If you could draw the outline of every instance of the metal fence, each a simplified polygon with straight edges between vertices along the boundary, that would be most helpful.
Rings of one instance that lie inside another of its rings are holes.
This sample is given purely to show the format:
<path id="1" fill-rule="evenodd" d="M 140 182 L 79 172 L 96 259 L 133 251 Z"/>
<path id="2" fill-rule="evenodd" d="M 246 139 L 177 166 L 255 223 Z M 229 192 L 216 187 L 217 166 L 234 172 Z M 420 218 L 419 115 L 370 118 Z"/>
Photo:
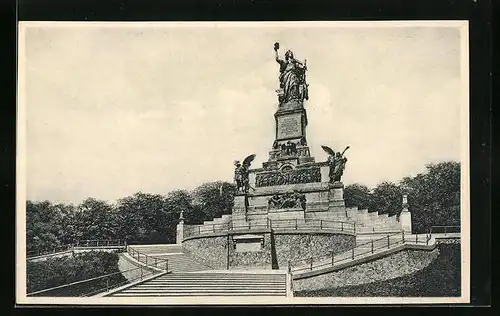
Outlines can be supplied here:
<path id="1" fill-rule="evenodd" d="M 49 250 L 45 249 L 36 250 L 28 251 L 26 252 L 26 256 L 28 259 L 30 258 L 42 256 L 47 255 L 57 254 L 62 252 L 69 251 L 73 249 L 73 245 L 71 244 L 69 245 L 64 245 L 55 247 Z"/>
<path id="2" fill-rule="evenodd" d="M 82 248 L 89 247 L 126 247 L 127 244 L 125 240 L 118 239 L 116 240 L 81 240 L 77 241 L 74 245 L 76 247 Z"/>
<path id="3" fill-rule="evenodd" d="M 138 267 L 127 270 L 108 274 L 101 276 L 79 281 L 78 281 L 29 293 L 26 296 L 37 297 L 86 297 L 96 295 L 110 290 L 145 278 L 156 274 L 160 272 L 147 269 L 143 267 Z"/>
<path id="4" fill-rule="evenodd" d="M 460 233 L 461 231 L 461 226 L 432 226 L 430 229 L 430 233 L 443 233 L 446 235 L 449 233 Z"/>
<path id="5" fill-rule="evenodd" d="M 142 253 L 129 246 L 128 245 L 127 250 L 127 251 L 131 257 L 132 257 L 138 261 L 145 264 L 146 266 L 153 267 L 166 271 L 168 271 L 168 259 L 164 259 L 148 255 L 144 253 Z"/>
<path id="6" fill-rule="evenodd" d="M 332 267 L 338 264 L 345 263 L 370 254 L 373 254 L 379 250 L 384 249 L 390 249 L 407 242 L 418 244 L 424 244 L 428 245 L 431 238 L 431 234 L 425 234 L 407 235 L 403 232 L 398 232 L 398 233 L 387 235 L 382 238 L 377 239 L 373 239 L 367 242 L 358 245 L 344 252 L 337 254 L 331 253 L 329 256 L 313 257 L 288 263 L 288 268 L 291 273 L 300 273 L 328 267 Z"/>
<path id="7" fill-rule="evenodd" d="M 336 230 L 341 232 L 354 233 L 356 232 L 356 223 L 331 220 L 314 219 L 302 220 L 297 219 L 283 220 L 275 220 L 267 219 L 265 223 L 261 222 L 254 222 L 250 221 L 245 224 L 235 224 L 231 222 L 219 224 L 190 225 L 186 225 L 184 229 L 184 238 L 200 235 L 235 231 L 273 229 L 299 230 L 303 229 L 332 230 Z"/>
<path id="8" fill-rule="evenodd" d="M 125 240 L 118 239 L 116 240 L 80 240 L 73 244 L 70 244 L 58 246 L 51 249 L 42 249 L 30 251 L 27 251 L 26 255 L 27 259 L 41 256 L 52 255 L 56 255 L 63 252 L 74 250 L 74 248 L 80 248 L 112 247 L 121 248 L 122 246 L 124 250 L 127 244 Z"/>

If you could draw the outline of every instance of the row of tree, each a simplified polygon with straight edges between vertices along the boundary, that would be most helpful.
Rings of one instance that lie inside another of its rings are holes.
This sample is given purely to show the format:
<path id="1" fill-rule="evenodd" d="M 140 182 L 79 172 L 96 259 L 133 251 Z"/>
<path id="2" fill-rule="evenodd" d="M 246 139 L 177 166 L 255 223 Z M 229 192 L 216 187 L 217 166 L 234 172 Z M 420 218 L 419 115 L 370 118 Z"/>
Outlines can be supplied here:
<path id="1" fill-rule="evenodd" d="M 92 198 L 88 198 L 78 205 L 68 204 L 53 204 L 47 201 L 41 202 L 27 201 L 27 251 L 48 251 L 61 245 L 65 245 L 88 239 L 123 239 L 131 243 L 175 243 L 175 232 L 181 210 L 187 224 L 197 224 L 231 212 L 235 190 L 235 185 L 225 182 L 209 182 L 201 185 L 191 192 L 181 190 L 173 191 L 166 195 L 139 193 L 121 199 L 114 204 Z M 460 225 L 460 164 L 453 161 L 428 165 L 426 172 L 413 177 L 406 177 L 398 184 L 383 182 L 372 190 L 362 184 L 353 184 L 346 187 L 344 194 L 347 206 L 357 206 L 361 209 L 365 208 L 383 214 L 398 215 L 402 208 L 402 193 L 408 193 L 409 208 L 412 213 L 414 232 L 424 232 L 434 225 Z"/>
<path id="2" fill-rule="evenodd" d="M 59 246 L 72 244 L 80 240 L 100 240 L 121 239 L 126 240 L 130 243 L 168 243 L 175 242 L 176 225 L 182 210 L 187 224 L 199 224 L 211 219 L 231 212 L 235 190 L 234 185 L 226 182 L 209 182 L 201 185 L 193 191 L 177 190 L 171 192 L 165 196 L 157 194 L 139 193 L 123 198 L 112 204 L 106 201 L 88 198 L 78 205 L 68 204 L 54 204 L 48 201 L 39 202 L 27 201 L 26 215 L 27 219 L 27 252 L 49 251 Z"/>
<path id="3" fill-rule="evenodd" d="M 399 215 L 402 209 L 402 194 L 408 194 L 408 203 L 412 216 L 413 231 L 420 233 L 426 232 L 432 226 L 460 226 L 460 164 L 456 162 L 443 162 L 426 166 L 426 172 L 419 174 L 414 177 L 405 177 L 399 183 L 383 182 L 372 190 L 361 184 L 353 184 L 346 187 L 344 193 L 346 206 L 356 206 L 360 209 L 367 209 L 371 212 L 376 212 L 380 214 Z"/>

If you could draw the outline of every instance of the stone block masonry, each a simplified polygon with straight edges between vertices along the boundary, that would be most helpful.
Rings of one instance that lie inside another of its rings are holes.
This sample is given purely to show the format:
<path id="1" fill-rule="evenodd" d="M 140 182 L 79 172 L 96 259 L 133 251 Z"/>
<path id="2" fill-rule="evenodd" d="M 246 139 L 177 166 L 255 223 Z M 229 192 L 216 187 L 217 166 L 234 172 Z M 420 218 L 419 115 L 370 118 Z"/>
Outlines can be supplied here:
<path id="1" fill-rule="evenodd" d="M 194 256 L 203 260 L 203 262 L 214 268 L 222 269 L 226 269 L 227 265 L 227 236 L 220 236 L 218 237 L 213 237 L 193 239 L 187 240 L 182 243 L 183 252 L 194 255 Z"/>
<path id="2" fill-rule="evenodd" d="M 306 260 L 312 257 L 321 257 L 330 255 L 333 251 L 333 254 L 337 254 L 352 248 L 355 246 L 355 236 L 339 234 L 275 234 L 275 245 L 277 261 L 280 268 L 286 268 L 289 261 L 293 262 L 301 260 Z"/>
<path id="3" fill-rule="evenodd" d="M 240 251 L 246 247 L 236 247 L 238 234 L 228 236 L 207 236 L 200 238 L 188 239 L 183 242 L 183 252 L 194 255 L 198 259 L 216 269 L 227 269 L 229 260 L 229 269 L 243 269 L 247 268 L 252 269 L 258 268 L 263 269 L 286 269 L 289 261 L 293 261 L 307 260 L 312 257 L 321 257 L 330 255 L 333 251 L 334 254 L 340 253 L 355 246 L 355 236 L 342 234 L 300 233 L 283 233 L 273 234 L 273 239 L 268 231 L 267 233 L 260 233 L 263 242 L 259 250 L 252 247 L 248 247 L 248 251 Z"/>
<path id="4" fill-rule="evenodd" d="M 324 289 L 363 284 L 392 279 L 416 272 L 428 266 L 431 262 L 437 258 L 439 251 L 437 248 L 431 251 L 413 250 L 406 250 L 372 261 L 364 263 L 338 271 L 328 273 L 298 280 L 294 280 L 293 285 L 295 291 Z"/>
<path id="5" fill-rule="evenodd" d="M 237 251 L 235 243 L 235 239 L 229 238 L 230 242 L 229 265 L 230 269 L 246 268 L 251 267 L 253 268 L 270 269 L 272 268 L 272 263 L 271 240 L 270 233 L 265 233 L 267 234 L 263 234 L 263 244 L 260 250 L 254 251 L 247 251 L 241 252 Z"/>

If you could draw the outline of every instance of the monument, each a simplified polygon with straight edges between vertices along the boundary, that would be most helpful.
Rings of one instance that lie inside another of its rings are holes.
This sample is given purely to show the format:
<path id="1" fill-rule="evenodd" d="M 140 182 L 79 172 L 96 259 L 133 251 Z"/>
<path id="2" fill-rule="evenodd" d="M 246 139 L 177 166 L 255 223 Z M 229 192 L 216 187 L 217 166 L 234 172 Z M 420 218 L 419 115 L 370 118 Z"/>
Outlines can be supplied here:
<path id="1" fill-rule="evenodd" d="M 291 219 L 299 221 L 315 219 L 346 220 L 347 215 L 343 195 L 344 186 L 341 181 L 347 160 L 344 156 L 347 146 L 343 152 L 336 152 L 327 146 L 321 146 L 329 155 L 328 161 L 316 162 L 310 151 L 307 140 L 307 112 L 304 105 L 308 98 L 308 84 L 306 79 L 307 61 L 299 61 L 291 50 L 287 50 L 283 59 L 279 53 L 279 43 L 274 43 L 275 60 L 279 65 L 279 87 L 276 91 L 278 96 L 277 110 L 274 114 L 275 122 L 275 135 L 269 154 L 268 160 L 263 163 L 261 168 L 250 169 L 250 165 L 256 156 L 252 154 L 242 162 L 235 161 L 235 182 L 238 189 L 235 198 L 232 216 L 233 226 L 266 224 L 268 220 L 275 221 Z"/>
<path id="2" fill-rule="evenodd" d="M 309 99 L 306 76 L 307 68 L 306 61 L 299 61 L 289 49 L 281 59 L 279 52 L 279 44 L 275 43 L 274 49 L 279 69 L 276 110 L 274 114 L 275 126 L 274 138 L 269 140 L 270 148 L 266 161 L 256 168 L 252 164 L 257 155 L 251 153 L 243 159 L 234 161 L 234 179 L 236 190 L 232 212 L 196 225 L 185 225 L 180 215 L 177 231 L 184 250 L 190 253 L 203 256 L 215 266 L 231 268 L 254 267 L 275 269 L 286 266 L 288 260 L 296 257 L 297 247 L 307 249 L 308 256 L 324 255 L 326 251 L 338 253 L 355 246 L 357 233 L 369 233 L 377 231 L 396 232 L 401 230 L 401 223 L 397 221 L 396 216 L 380 215 L 376 212 L 369 213 L 367 209 L 359 210 L 356 206 L 346 207 L 342 179 L 348 161 L 345 154 L 349 146 L 338 152 L 325 145 L 320 147 L 329 155 L 325 161 L 317 161 L 311 154 L 307 138 L 307 116 L 306 103 Z"/>

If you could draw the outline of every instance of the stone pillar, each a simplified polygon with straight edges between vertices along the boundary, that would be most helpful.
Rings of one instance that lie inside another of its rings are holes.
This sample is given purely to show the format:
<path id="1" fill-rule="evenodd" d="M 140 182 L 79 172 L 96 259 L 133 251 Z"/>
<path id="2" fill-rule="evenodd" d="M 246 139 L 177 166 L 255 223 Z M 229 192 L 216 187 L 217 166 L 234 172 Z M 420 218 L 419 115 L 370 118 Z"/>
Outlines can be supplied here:
<path id="1" fill-rule="evenodd" d="M 321 182 L 329 182 L 330 180 L 329 173 L 330 167 L 327 165 L 325 165 L 320 167 L 321 178 Z"/>
<path id="2" fill-rule="evenodd" d="M 179 223 L 177 224 L 176 237 L 176 244 L 182 244 L 183 239 L 184 235 L 184 220 L 183 213 L 182 209 L 180 215 L 179 219 Z"/>
<path id="3" fill-rule="evenodd" d="M 399 221 L 403 230 L 408 233 L 412 233 L 412 227 L 411 214 L 408 209 L 407 194 L 403 194 L 403 208 L 401 212 L 399 217 Z"/>
<path id="4" fill-rule="evenodd" d="M 248 176 L 249 180 L 249 185 L 253 188 L 257 187 L 256 186 L 256 173 L 251 171 L 250 171 Z"/>
<path id="5" fill-rule="evenodd" d="M 342 182 L 337 182 L 330 184 L 329 197 L 329 203 L 328 212 L 335 212 L 335 219 L 340 220 L 347 218 L 344 196 L 343 197 L 344 190 L 344 186 Z"/>
<path id="6" fill-rule="evenodd" d="M 245 203 L 245 195 L 240 193 L 235 195 L 234 199 L 234 203 L 232 213 L 232 221 L 234 226 L 241 226 L 246 225 Z"/>

